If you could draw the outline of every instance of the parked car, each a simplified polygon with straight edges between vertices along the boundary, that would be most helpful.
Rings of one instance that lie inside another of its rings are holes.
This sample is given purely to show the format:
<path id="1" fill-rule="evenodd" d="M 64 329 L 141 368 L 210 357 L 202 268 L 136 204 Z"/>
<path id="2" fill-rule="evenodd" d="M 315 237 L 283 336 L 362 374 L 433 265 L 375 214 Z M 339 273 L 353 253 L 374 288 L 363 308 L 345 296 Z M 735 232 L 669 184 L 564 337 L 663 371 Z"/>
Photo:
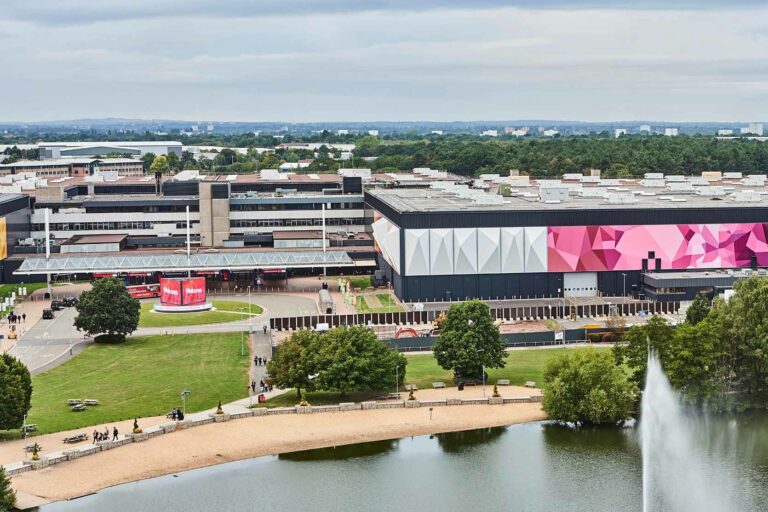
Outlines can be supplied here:
<path id="1" fill-rule="evenodd" d="M 75 297 L 73 296 L 69 296 L 64 298 L 61 302 L 64 307 L 72 307 L 76 305 L 78 301 L 79 300 Z"/>
<path id="2" fill-rule="evenodd" d="M 53 319 L 54 317 L 53 310 L 51 309 L 44 309 L 42 315 L 42 319 Z"/>
<path id="3" fill-rule="evenodd" d="M 54 311 L 56 311 L 61 310 L 63 306 L 60 300 L 52 300 L 50 305 L 50 309 Z"/>

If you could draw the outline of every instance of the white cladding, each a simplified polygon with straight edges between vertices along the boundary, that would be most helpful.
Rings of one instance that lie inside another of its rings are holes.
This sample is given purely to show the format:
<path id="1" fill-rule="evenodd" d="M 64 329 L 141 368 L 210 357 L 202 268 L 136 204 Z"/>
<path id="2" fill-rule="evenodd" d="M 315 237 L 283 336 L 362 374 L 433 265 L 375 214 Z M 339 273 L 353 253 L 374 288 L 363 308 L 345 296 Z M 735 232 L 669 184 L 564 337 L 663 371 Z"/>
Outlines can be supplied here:
<path id="1" fill-rule="evenodd" d="M 453 229 L 429 229 L 430 243 L 430 275 L 449 275 L 453 274 L 454 261 L 453 254 Z"/>
<path id="2" fill-rule="evenodd" d="M 428 229 L 412 229 L 405 231 L 405 259 L 409 271 L 417 275 L 428 275 L 430 267 L 430 234 Z"/>
<path id="3" fill-rule="evenodd" d="M 383 216 L 372 224 L 372 229 L 374 238 L 384 258 L 397 273 L 401 273 L 400 264 L 400 228 Z"/>
<path id="4" fill-rule="evenodd" d="M 410 276 L 433 275 L 489 274 L 536 272 L 547 272 L 547 227 L 504 227 L 497 228 L 414 229 L 405 230 L 405 268 L 402 274 Z M 374 225 L 374 235 L 386 258 L 386 252 L 377 234 L 377 221 Z"/>
<path id="5" fill-rule="evenodd" d="M 477 273 L 477 228 L 454 228 L 454 274 L 473 274 Z"/>

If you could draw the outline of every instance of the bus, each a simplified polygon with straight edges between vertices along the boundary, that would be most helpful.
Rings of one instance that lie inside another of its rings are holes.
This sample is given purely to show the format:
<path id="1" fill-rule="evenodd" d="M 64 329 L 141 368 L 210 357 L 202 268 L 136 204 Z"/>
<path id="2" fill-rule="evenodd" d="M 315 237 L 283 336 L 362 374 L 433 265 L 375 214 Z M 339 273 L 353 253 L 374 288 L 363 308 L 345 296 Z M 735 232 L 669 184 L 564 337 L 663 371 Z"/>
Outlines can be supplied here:
<path id="1" fill-rule="evenodd" d="M 143 285 L 134 285 L 126 287 L 131 297 L 136 299 L 155 298 L 161 296 L 160 285 L 158 284 L 145 284 Z"/>

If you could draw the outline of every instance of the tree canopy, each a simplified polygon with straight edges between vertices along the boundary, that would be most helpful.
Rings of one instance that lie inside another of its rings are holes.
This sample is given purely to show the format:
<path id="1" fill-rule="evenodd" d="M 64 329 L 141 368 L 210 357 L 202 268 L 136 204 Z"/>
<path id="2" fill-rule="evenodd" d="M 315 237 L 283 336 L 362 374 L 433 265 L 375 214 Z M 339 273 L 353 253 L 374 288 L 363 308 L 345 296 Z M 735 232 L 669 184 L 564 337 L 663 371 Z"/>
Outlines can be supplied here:
<path id="1" fill-rule="evenodd" d="M 597 425 L 614 424 L 627 419 L 631 416 L 639 391 L 636 385 L 628 379 L 622 368 L 617 365 L 609 352 L 590 349 L 576 350 L 572 355 L 564 355 L 550 360 L 545 367 L 542 407 L 551 418 L 558 421 L 580 425 Z"/>
<path id="2" fill-rule="evenodd" d="M 30 408 L 32 391 L 31 376 L 26 366 L 19 360 L 8 354 L 0 354 L 0 430 L 18 429 L 22 426 L 24 419 Z"/>
<path id="3" fill-rule="evenodd" d="M 686 322 L 692 325 L 697 324 L 705 319 L 709 312 L 710 307 L 709 300 L 701 293 L 697 294 L 692 303 L 688 308 L 686 312 Z"/>
<path id="4" fill-rule="evenodd" d="M 120 339 L 134 331 L 138 326 L 140 311 L 140 304 L 138 300 L 131 297 L 122 281 L 116 278 L 104 278 L 94 281 L 92 289 L 82 293 L 76 307 L 78 314 L 74 323 L 75 327 L 91 335 L 106 334 L 111 338 Z"/>
<path id="5" fill-rule="evenodd" d="M 487 304 L 478 300 L 469 301 L 452 305 L 446 313 L 445 318 L 442 322 L 440 335 L 433 348 L 433 352 L 439 366 L 447 370 L 453 370 L 456 378 L 481 379 L 482 368 L 502 368 L 506 357 L 505 346 L 501 338 L 498 326 L 494 322 Z"/>
<path id="6" fill-rule="evenodd" d="M 168 172 L 170 168 L 169 165 L 168 159 L 166 155 L 162 155 L 155 157 L 150 166 L 150 171 L 155 172 L 159 172 L 164 173 Z"/>
<path id="7" fill-rule="evenodd" d="M 300 400 L 303 391 L 318 389 L 337 392 L 384 390 L 395 386 L 396 376 L 401 384 L 404 380 L 407 361 L 403 355 L 391 350 L 377 338 L 372 331 L 362 326 L 336 328 L 322 334 L 306 330 L 295 333 L 278 347 L 273 360 L 268 363 L 269 380 L 277 387 L 295 387 Z"/>
<path id="8" fill-rule="evenodd" d="M 16 495 L 11 486 L 11 482 L 10 478 L 7 474 L 4 467 L 0 465 L 0 512 L 10 512 L 13 508 L 16 502 Z"/>

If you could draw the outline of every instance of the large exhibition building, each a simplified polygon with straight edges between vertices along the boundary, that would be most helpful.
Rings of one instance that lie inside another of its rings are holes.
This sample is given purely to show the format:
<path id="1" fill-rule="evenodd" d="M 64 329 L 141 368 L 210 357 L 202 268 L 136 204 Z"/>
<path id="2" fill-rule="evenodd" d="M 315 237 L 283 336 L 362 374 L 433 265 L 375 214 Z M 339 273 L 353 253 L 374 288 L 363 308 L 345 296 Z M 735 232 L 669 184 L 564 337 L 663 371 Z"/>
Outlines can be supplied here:
<path id="1" fill-rule="evenodd" d="M 472 187 L 437 183 L 425 189 L 375 189 L 366 191 L 366 203 L 374 210 L 372 230 L 377 244 L 380 266 L 391 280 L 397 296 L 406 301 L 452 300 L 477 297 L 486 298 L 641 295 L 660 300 L 687 300 L 697 291 L 716 292 L 718 287 L 730 287 L 734 280 L 768 265 L 768 209 L 764 176 L 743 177 L 739 174 L 706 173 L 700 177 L 649 175 L 643 180 L 609 180 L 578 175 L 565 176 L 562 180 L 533 181 L 525 177 L 486 176 Z M 664 279 L 667 271 L 675 271 L 674 279 Z"/>

